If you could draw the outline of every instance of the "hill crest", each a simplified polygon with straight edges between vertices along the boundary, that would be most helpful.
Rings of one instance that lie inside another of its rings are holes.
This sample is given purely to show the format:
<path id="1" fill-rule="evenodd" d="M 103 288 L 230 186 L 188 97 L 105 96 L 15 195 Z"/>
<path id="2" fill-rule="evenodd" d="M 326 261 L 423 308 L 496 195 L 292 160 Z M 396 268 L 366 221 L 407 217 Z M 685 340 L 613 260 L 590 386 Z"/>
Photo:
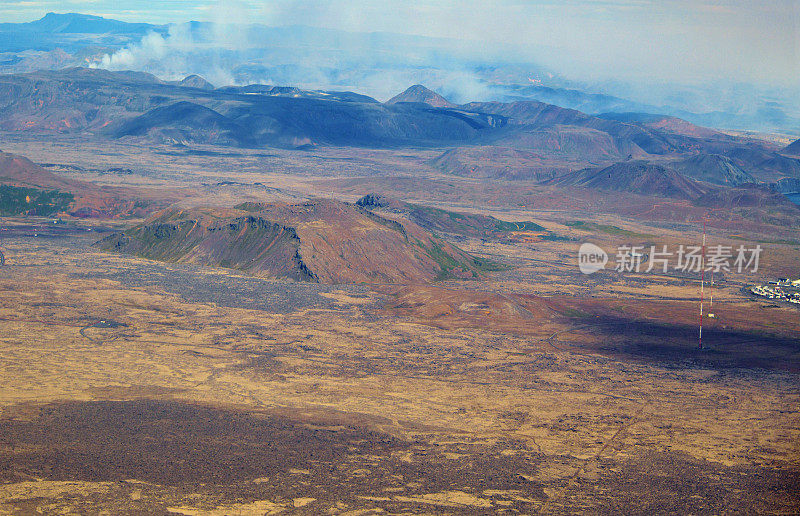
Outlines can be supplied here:
<path id="1" fill-rule="evenodd" d="M 577 186 L 602 190 L 627 192 L 645 195 L 686 199 L 693 200 L 703 195 L 706 191 L 702 184 L 675 171 L 666 167 L 642 161 L 619 162 L 607 167 L 585 169 L 563 175 L 548 181 L 547 184 L 563 186 Z"/>
<path id="2" fill-rule="evenodd" d="M 60 176 L 41 167 L 25 157 L 0 151 L 0 184 L 3 188 L 0 194 L 0 213 L 7 215 L 22 215 L 27 214 L 48 216 L 63 213 L 78 217 L 112 218 L 133 216 L 142 217 L 174 200 L 175 192 L 157 192 L 158 201 L 152 198 L 153 192 L 148 192 L 143 189 L 118 187 L 101 186 Z"/>
<path id="3" fill-rule="evenodd" d="M 785 147 L 782 151 L 782 153 L 796 157 L 800 157 L 800 138 Z"/>
<path id="4" fill-rule="evenodd" d="M 167 209 L 132 229 L 113 234 L 94 245 L 102 250 L 132 254 L 155 260 L 232 268 L 260 276 L 326 283 L 353 283 L 406 284 L 425 283 L 444 278 L 477 276 L 485 265 L 482 261 L 437 238 L 410 221 L 400 221 L 374 214 L 353 204 L 321 199 L 297 204 L 276 204 L 245 203 L 232 209 Z"/>
<path id="5" fill-rule="evenodd" d="M 388 100 L 385 104 L 394 104 L 402 102 L 417 103 L 422 103 L 427 104 L 433 107 L 438 107 L 451 108 L 456 106 L 441 95 L 420 84 L 416 84 L 411 86 L 401 93 Z"/>

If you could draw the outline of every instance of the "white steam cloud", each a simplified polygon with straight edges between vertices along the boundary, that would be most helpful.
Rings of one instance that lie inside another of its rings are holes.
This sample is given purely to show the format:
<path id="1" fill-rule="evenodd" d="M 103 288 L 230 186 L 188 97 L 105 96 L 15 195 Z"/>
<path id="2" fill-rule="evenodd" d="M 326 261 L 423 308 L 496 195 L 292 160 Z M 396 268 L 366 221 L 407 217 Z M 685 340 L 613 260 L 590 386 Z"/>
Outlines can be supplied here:
<path id="1" fill-rule="evenodd" d="M 149 72 L 165 80 L 179 80 L 191 74 L 201 75 L 216 86 L 252 84 L 270 84 L 315 89 L 349 90 L 386 100 L 413 84 L 421 83 L 447 96 L 454 102 L 486 100 L 492 96 L 492 88 L 473 71 L 477 63 L 486 56 L 486 48 L 477 56 L 466 55 L 462 42 L 384 33 L 358 33 L 301 26 L 274 27 L 247 23 L 248 11 L 241 3 L 226 2 L 223 9 L 218 7 L 214 12 L 226 12 L 226 19 L 209 22 L 170 24 L 165 32 L 150 32 L 140 40 L 101 58 L 90 66 L 112 70 L 135 70 Z"/>
<path id="2" fill-rule="evenodd" d="M 217 86 L 235 84 L 235 80 L 228 67 L 221 62 L 221 50 L 227 48 L 216 42 L 201 42 L 192 32 L 188 23 L 178 25 L 170 25 L 167 34 L 151 32 L 144 36 L 141 40 L 111 54 L 104 55 L 99 62 L 91 66 L 111 70 L 131 70 L 146 71 L 166 80 L 179 80 L 191 74 L 200 74 Z"/>
<path id="3" fill-rule="evenodd" d="M 168 25 L 166 31 L 149 33 L 139 41 L 101 58 L 94 66 L 114 70 L 141 70 L 167 80 L 178 80 L 196 73 L 218 86 L 260 83 L 313 89 L 350 90 L 384 101 L 413 84 L 423 84 L 455 102 L 534 98 L 590 112 L 601 112 L 616 101 L 591 105 L 565 95 L 539 98 L 523 91 L 525 86 L 541 86 L 608 94 L 628 100 L 618 109 L 669 113 L 686 118 L 695 113 L 725 112 L 734 116 L 745 115 L 768 126 L 786 125 L 781 113 L 800 118 L 797 51 L 786 40 L 798 40 L 800 33 L 796 28 L 800 8 L 773 6 L 755 8 L 757 29 L 748 25 L 754 17 L 729 0 L 731 14 L 724 19 L 695 5 L 714 5 L 717 0 L 679 1 L 663 7 L 658 2 L 592 2 L 584 0 L 565 2 L 482 2 L 478 0 L 416 0 L 407 5 L 349 0 L 277 0 L 266 2 L 228 0 L 208 9 L 210 21 Z M 710 116 L 692 121 L 725 125 Z M 596 4 L 601 4 L 615 16 L 605 16 Z M 741 75 L 754 62 L 752 73 Z"/>

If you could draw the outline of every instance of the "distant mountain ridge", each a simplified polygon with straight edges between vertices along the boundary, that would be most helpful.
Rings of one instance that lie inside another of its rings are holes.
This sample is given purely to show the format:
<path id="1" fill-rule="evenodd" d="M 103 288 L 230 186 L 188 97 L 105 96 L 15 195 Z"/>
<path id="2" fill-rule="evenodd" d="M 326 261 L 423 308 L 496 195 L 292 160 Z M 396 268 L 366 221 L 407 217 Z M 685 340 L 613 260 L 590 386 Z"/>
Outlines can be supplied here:
<path id="1" fill-rule="evenodd" d="M 53 34 L 59 33 L 86 34 L 106 34 L 110 33 L 123 34 L 144 34 L 150 31 L 166 31 L 166 25 L 155 25 L 147 23 L 131 23 L 103 17 L 77 13 L 59 13 L 49 12 L 41 19 L 25 23 L 0 23 L 0 30 L 7 30 L 11 28 Z"/>
<path id="2" fill-rule="evenodd" d="M 410 82 L 433 76 L 451 100 L 464 103 L 467 90 L 456 77 L 465 73 L 469 84 L 478 84 L 483 92 L 481 100 L 504 101 L 538 101 L 591 114 L 636 112 L 661 113 L 706 126 L 736 129 L 796 131 L 800 123 L 800 109 L 790 95 L 778 101 L 763 93 L 749 103 L 735 105 L 713 102 L 714 95 L 699 105 L 695 102 L 709 92 L 676 94 L 667 100 L 644 102 L 623 97 L 636 95 L 623 85 L 579 83 L 559 77 L 557 70 L 547 70 L 535 63 L 509 61 L 508 48 L 482 43 L 479 52 L 466 50 L 464 40 L 381 32 L 353 32 L 300 25 L 276 26 L 244 23 L 236 26 L 236 31 L 256 52 L 240 52 L 226 47 L 223 80 L 214 76 L 216 61 L 207 58 L 210 47 L 219 43 L 214 23 L 193 21 L 169 26 L 128 22 L 77 13 L 51 13 L 28 23 L 0 23 L 0 53 L 9 53 L 0 60 L 0 71 L 20 72 L 99 63 L 102 57 L 126 47 L 135 51 L 142 37 L 151 32 L 163 36 L 168 47 L 170 30 L 190 38 L 202 48 L 191 59 L 169 60 L 162 64 L 147 64 L 148 55 L 140 55 L 137 66 L 170 80 L 178 76 L 201 74 L 219 84 L 232 80 L 236 83 L 256 82 L 265 76 L 280 84 L 313 84 L 313 88 L 334 90 L 349 89 L 355 84 L 376 84 L 386 70 L 388 77 L 407 77 Z M 382 99 L 391 93 L 376 89 L 369 93 Z M 192 51 L 179 45 L 168 54 Z M 330 56 L 331 61 L 319 63 L 320 54 Z M 176 69 L 176 62 L 191 63 Z"/>
<path id="3" fill-rule="evenodd" d="M 475 102 L 449 107 L 436 107 L 423 102 L 380 103 L 373 98 L 353 92 L 306 90 L 294 87 L 255 84 L 212 89 L 198 77 L 190 77 L 188 83 L 165 81 L 145 72 L 120 72 L 76 67 L 59 70 L 0 76 L 0 130 L 51 133 L 90 134 L 100 138 L 133 138 L 180 145 L 209 144 L 249 148 L 274 147 L 307 149 L 322 145 L 386 148 L 407 146 L 441 148 L 441 154 L 429 163 L 444 173 L 469 177 L 543 181 L 573 171 L 605 167 L 627 161 L 646 161 L 708 183 L 731 186 L 757 181 L 773 183 L 784 178 L 800 178 L 800 160 L 782 153 L 775 144 L 724 134 L 669 117 L 637 114 L 600 117 L 535 101 L 499 102 Z M 441 102 L 431 91 L 415 85 L 404 98 Z M 677 191 L 690 192 L 685 185 L 678 185 Z"/>

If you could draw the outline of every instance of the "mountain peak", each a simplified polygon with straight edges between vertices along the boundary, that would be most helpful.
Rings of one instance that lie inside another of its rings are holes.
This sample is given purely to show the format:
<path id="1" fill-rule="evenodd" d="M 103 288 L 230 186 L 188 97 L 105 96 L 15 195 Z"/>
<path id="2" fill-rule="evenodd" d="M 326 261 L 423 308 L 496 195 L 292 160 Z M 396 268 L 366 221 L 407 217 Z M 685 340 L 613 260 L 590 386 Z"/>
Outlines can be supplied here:
<path id="1" fill-rule="evenodd" d="M 181 86 L 200 89 L 207 90 L 211 90 L 215 89 L 214 85 L 209 82 L 201 76 L 196 74 L 193 74 L 186 77 L 178 83 Z"/>
<path id="2" fill-rule="evenodd" d="M 394 104 L 402 102 L 406 102 L 423 103 L 428 104 L 434 107 L 454 107 L 454 105 L 442 96 L 420 84 L 416 84 L 411 86 L 404 91 L 386 102 L 388 104 Z"/>

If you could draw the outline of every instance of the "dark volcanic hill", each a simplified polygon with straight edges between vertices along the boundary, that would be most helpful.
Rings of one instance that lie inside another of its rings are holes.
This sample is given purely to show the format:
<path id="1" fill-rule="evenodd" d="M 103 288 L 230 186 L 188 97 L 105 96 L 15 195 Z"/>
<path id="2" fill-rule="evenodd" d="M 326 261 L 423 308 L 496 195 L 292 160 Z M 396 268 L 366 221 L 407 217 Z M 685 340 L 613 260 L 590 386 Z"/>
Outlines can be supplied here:
<path id="1" fill-rule="evenodd" d="M 741 207 L 766 208 L 788 210 L 796 215 L 800 215 L 800 207 L 785 196 L 766 185 L 749 183 L 741 185 L 735 188 L 713 190 L 700 197 L 694 203 L 698 205 L 719 208 L 737 208 Z"/>
<path id="2" fill-rule="evenodd" d="M 558 135 L 562 129 L 581 128 L 580 134 L 591 140 L 605 139 L 599 143 L 607 154 L 624 156 L 630 154 L 638 155 L 644 153 L 660 155 L 679 150 L 678 146 L 672 143 L 661 133 L 633 124 L 598 118 L 573 110 L 534 101 L 519 101 L 511 103 L 487 102 L 466 104 L 461 108 L 502 115 L 508 118 L 510 130 L 508 135 L 503 135 L 499 142 L 519 148 L 531 148 L 530 144 L 526 144 L 525 139 L 542 131 L 548 131 L 548 135 L 556 135 L 553 139 L 558 140 Z"/>
<path id="3" fill-rule="evenodd" d="M 604 190 L 636 193 L 642 195 L 647 195 L 685 199 L 696 199 L 705 193 L 708 189 L 696 181 L 666 167 L 641 161 L 631 161 L 618 163 L 607 167 L 585 169 L 563 175 L 546 182 L 548 184 L 560 186 L 576 186 Z"/>
<path id="4" fill-rule="evenodd" d="M 564 173 L 570 171 L 569 167 L 555 165 L 540 154 L 506 147 L 492 146 L 465 146 L 450 149 L 431 161 L 434 166 L 445 173 L 463 177 L 488 179 L 527 180 L 541 181 L 551 178 L 559 173 Z"/>
<path id="5" fill-rule="evenodd" d="M 754 164 L 750 164 L 748 170 L 755 176 L 757 175 L 758 179 L 763 181 L 778 180 L 785 177 L 794 178 L 800 178 L 800 159 L 793 158 L 775 153 L 765 159 Z M 755 169 L 757 172 L 751 172 Z"/>
<path id="6" fill-rule="evenodd" d="M 415 103 L 422 103 L 427 104 L 433 107 L 441 107 L 450 108 L 456 106 L 437 93 L 421 85 L 417 84 L 410 87 L 401 93 L 393 97 L 386 102 L 388 104 L 394 104 L 402 102 Z"/>
<path id="7" fill-rule="evenodd" d="M 782 153 L 785 154 L 797 157 L 800 157 L 800 138 L 786 146 L 782 151 Z"/>
<path id="8" fill-rule="evenodd" d="M 482 127 L 481 123 L 435 111 L 421 110 L 407 103 L 390 106 L 374 103 L 344 102 L 309 98 L 251 95 L 231 95 L 231 102 L 220 106 L 217 111 L 193 102 L 183 101 L 156 108 L 126 122 L 112 133 L 114 137 L 146 135 L 168 142 L 174 141 L 173 132 L 178 129 L 184 141 L 251 147 L 270 146 L 295 146 L 306 143 L 351 146 L 383 147 L 409 144 L 430 145 L 436 142 L 458 142 L 473 140 Z"/>
<path id="9" fill-rule="evenodd" d="M 626 123 L 635 123 L 651 129 L 659 130 L 671 134 L 691 137 L 696 138 L 720 138 L 724 139 L 731 138 L 718 131 L 704 127 L 698 126 L 680 118 L 656 114 L 628 112 L 629 113 L 604 113 L 597 116 L 601 118 L 618 121 Z"/>
<path id="10" fill-rule="evenodd" d="M 717 154 L 700 153 L 679 161 L 669 164 L 672 168 L 693 179 L 726 186 L 737 186 L 744 183 L 752 183 L 757 182 L 754 178 L 728 157 Z"/>
<path id="11" fill-rule="evenodd" d="M 734 188 L 717 189 L 709 192 L 694 201 L 696 205 L 716 210 L 723 209 L 728 209 L 748 219 L 774 225 L 793 228 L 800 226 L 800 206 L 796 204 L 770 186 L 759 184 L 744 184 Z"/>
<path id="12" fill-rule="evenodd" d="M 407 221 L 401 222 L 372 213 L 356 205 L 324 200 L 298 204 L 243 204 L 238 209 L 190 210 L 169 209 L 158 214 L 143 224 L 126 231 L 111 235 L 94 245 L 104 250 L 128 253 L 156 260 L 234 268 L 256 275 L 328 283 L 368 282 L 373 283 L 416 283 L 451 277 L 469 277 L 479 274 L 484 263 L 432 235 L 415 224 Z"/>
<path id="13" fill-rule="evenodd" d="M 126 121 L 113 131 L 113 135 L 118 138 L 126 136 L 148 136 L 158 140 L 179 143 L 197 142 L 202 143 L 212 143 L 222 145 L 245 145 L 252 144 L 252 139 L 245 128 L 217 112 L 201 105 L 186 101 L 181 101 L 166 106 L 155 108 L 138 117 Z"/>

